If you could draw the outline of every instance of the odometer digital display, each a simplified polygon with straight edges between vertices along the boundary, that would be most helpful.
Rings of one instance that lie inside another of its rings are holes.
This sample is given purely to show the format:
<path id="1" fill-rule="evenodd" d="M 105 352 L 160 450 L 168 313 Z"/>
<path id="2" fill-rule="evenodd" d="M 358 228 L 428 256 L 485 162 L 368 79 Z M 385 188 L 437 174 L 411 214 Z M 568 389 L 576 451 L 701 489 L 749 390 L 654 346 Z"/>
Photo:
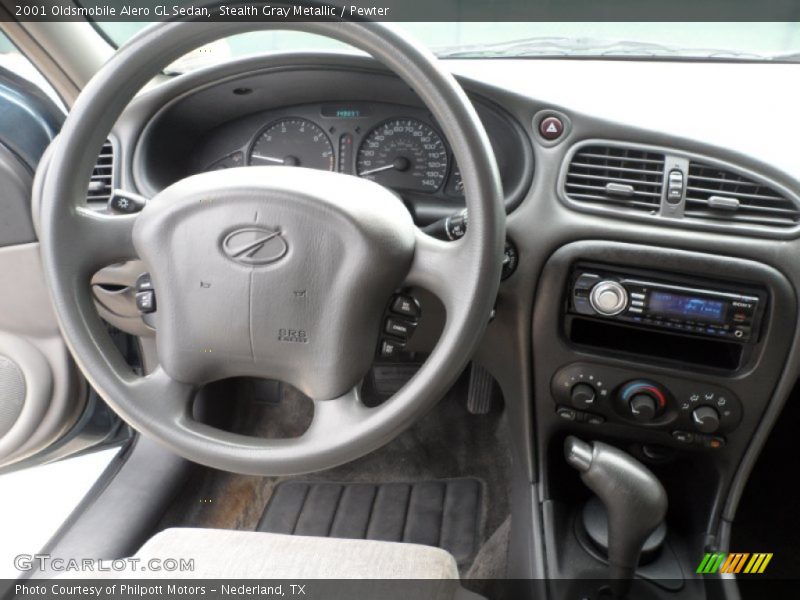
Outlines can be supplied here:
<path id="1" fill-rule="evenodd" d="M 420 120 L 409 118 L 387 120 L 369 133 L 362 143 L 357 154 L 356 169 L 358 175 L 391 188 L 428 192 L 434 192 L 442 186 L 447 172 L 448 161 L 446 149 L 442 139 L 434 129 Z"/>

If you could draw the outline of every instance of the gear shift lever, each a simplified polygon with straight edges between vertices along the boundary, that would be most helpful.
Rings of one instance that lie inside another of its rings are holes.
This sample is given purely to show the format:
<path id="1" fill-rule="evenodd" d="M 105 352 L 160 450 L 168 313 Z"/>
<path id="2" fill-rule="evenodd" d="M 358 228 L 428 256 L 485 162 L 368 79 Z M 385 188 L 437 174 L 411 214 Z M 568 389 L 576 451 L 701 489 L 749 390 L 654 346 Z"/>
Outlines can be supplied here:
<path id="1" fill-rule="evenodd" d="M 637 566 L 642 548 L 648 537 L 664 519 L 667 508 L 667 498 L 665 489 L 651 471 L 624 451 L 600 442 L 588 443 L 570 435 L 565 442 L 565 455 L 568 463 L 580 472 L 582 481 L 598 496 L 605 506 L 608 514 L 608 545 L 609 577 L 612 581 L 612 588 L 617 597 L 624 597 L 628 591 Z"/>

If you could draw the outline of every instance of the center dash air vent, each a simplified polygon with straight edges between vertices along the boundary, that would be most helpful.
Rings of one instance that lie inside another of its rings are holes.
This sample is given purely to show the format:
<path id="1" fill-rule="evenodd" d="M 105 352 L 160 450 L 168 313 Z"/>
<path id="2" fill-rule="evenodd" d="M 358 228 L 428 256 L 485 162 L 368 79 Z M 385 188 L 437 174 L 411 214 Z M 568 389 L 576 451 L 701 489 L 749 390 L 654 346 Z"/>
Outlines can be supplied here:
<path id="1" fill-rule="evenodd" d="M 111 141 L 106 141 L 103 145 L 92 173 L 88 187 L 86 201 L 91 206 L 104 207 L 112 195 L 114 184 L 114 150 Z"/>
<path id="2" fill-rule="evenodd" d="M 588 145 L 580 148 L 571 159 L 566 175 L 565 190 L 567 197 L 574 201 L 585 203 L 610 204 L 635 210 L 653 212 L 659 209 L 661 197 L 665 156 L 660 153 L 622 146 L 602 145 Z"/>
<path id="3" fill-rule="evenodd" d="M 775 227 L 795 227 L 800 221 L 800 208 L 789 198 L 766 183 L 756 181 L 734 172 L 697 161 L 690 161 L 687 181 L 685 217 L 728 221 Z"/>

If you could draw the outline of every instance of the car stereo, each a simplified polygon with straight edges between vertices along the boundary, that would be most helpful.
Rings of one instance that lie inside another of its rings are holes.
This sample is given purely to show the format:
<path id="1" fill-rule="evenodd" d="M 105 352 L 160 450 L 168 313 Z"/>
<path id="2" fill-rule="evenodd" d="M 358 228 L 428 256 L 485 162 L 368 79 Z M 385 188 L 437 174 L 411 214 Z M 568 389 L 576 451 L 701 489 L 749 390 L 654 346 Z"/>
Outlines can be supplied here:
<path id="1" fill-rule="evenodd" d="M 722 289 L 716 289 L 712 286 L 696 286 L 667 279 L 652 279 L 626 273 L 580 266 L 573 272 L 569 297 L 570 313 L 604 318 L 639 326 L 670 330 L 679 333 L 737 340 L 742 342 L 756 339 L 761 312 L 759 308 L 764 295 L 756 290 L 727 285 Z"/>

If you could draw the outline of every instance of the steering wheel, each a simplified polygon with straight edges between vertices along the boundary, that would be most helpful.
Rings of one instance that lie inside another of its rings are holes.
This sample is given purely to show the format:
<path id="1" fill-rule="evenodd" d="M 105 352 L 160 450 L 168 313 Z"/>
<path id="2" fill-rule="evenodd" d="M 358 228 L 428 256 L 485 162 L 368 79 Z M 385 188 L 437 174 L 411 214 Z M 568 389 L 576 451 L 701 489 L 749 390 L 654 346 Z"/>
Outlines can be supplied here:
<path id="1" fill-rule="evenodd" d="M 127 423 L 188 459 L 218 469 L 257 475 L 299 474 L 329 468 L 360 457 L 390 441 L 433 406 L 466 366 L 488 321 L 498 289 L 505 232 L 505 213 L 497 166 L 486 133 L 466 94 L 430 52 L 385 24 L 357 22 L 220 23 L 170 22 L 150 26 L 122 47 L 82 90 L 58 138 L 42 182 L 41 221 L 43 263 L 62 333 L 86 379 Z M 255 29 L 288 29 L 332 37 L 369 53 L 413 88 L 444 130 L 461 169 L 470 221 L 468 234 L 456 242 L 440 242 L 419 230 L 399 198 L 378 184 L 348 175 L 290 167 L 245 167 L 190 176 L 157 193 L 138 215 L 112 215 L 91 210 L 82 205 L 88 180 L 101 144 L 135 93 L 172 61 L 205 43 Z M 397 288 L 418 285 L 437 295 L 446 309 L 446 323 L 438 343 L 423 366 L 405 386 L 380 406 L 368 409 L 359 399 L 358 387 L 373 359 L 385 304 Z M 262 377 L 290 383 L 314 400 L 314 415 L 308 430 L 297 438 L 263 439 L 219 430 L 192 418 L 192 400 L 200 384 L 235 376 Z M 92 301 L 89 280 L 104 265 L 140 257 L 150 272 L 156 295 L 155 327 L 159 367 L 144 377 L 134 373 L 113 345 Z"/>

